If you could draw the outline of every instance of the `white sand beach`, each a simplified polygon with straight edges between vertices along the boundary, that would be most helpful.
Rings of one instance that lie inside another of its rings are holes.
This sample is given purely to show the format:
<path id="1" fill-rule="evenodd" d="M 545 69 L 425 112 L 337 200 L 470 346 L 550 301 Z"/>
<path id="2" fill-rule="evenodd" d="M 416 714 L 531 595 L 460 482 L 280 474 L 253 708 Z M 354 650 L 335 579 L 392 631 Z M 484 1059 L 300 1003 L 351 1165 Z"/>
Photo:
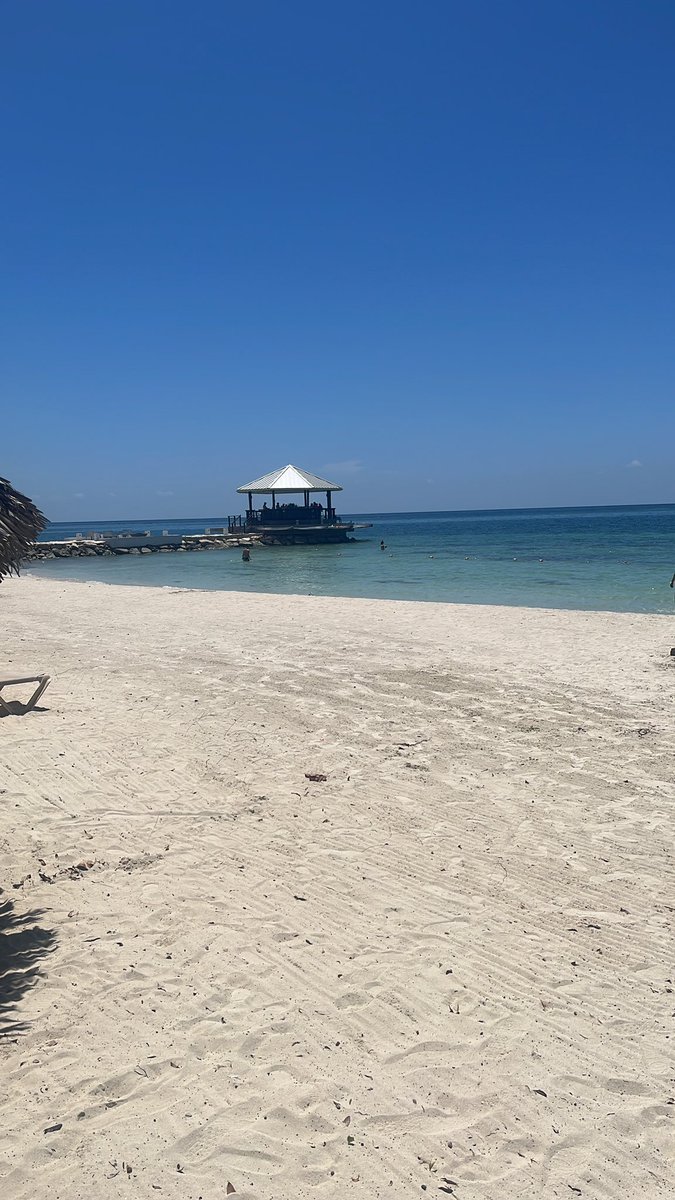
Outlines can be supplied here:
<path id="1" fill-rule="evenodd" d="M 106 586 L 25 577 L 2 584 L 0 675 L 47 670 L 54 678 L 37 712 L 0 719 L 0 811 L 2 988 L 0 1192 L 5 1200 L 133 1196 L 212 1200 L 231 1194 L 261 1200 L 452 1196 L 462 1200 L 672 1197 L 675 1002 L 673 861 L 675 620 L 665 617 Z"/>

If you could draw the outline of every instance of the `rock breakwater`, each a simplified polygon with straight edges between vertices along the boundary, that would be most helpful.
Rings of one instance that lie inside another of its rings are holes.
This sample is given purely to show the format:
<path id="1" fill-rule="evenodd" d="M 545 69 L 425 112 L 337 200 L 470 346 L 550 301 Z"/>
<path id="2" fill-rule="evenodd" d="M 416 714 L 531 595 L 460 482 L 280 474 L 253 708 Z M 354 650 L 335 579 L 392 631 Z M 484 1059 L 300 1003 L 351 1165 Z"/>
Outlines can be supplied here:
<path id="1" fill-rule="evenodd" d="M 228 535 L 186 535 L 165 542 L 159 537 L 154 537 L 145 543 L 143 537 L 100 539 L 75 539 L 63 541 L 39 541 L 30 548 L 25 561 L 29 562 L 60 558 L 141 555 L 157 553 L 177 553 L 227 549 L 259 543 L 259 539 L 255 536 L 239 537 Z"/>

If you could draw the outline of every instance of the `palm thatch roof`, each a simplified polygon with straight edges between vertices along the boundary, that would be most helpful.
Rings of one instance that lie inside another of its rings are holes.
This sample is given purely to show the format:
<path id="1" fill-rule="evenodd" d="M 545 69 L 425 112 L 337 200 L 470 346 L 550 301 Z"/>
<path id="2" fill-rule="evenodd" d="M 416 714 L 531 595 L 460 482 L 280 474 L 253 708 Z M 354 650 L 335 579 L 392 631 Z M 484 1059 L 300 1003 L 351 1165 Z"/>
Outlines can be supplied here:
<path id="1" fill-rule="evenodd" d="M 48 525 L 47 519 L 27 497 L 16 491 L 6 479 L 0 477 L 0 580 L 13 572 L 18 574 L 21 563 L 38 534 Z"/>

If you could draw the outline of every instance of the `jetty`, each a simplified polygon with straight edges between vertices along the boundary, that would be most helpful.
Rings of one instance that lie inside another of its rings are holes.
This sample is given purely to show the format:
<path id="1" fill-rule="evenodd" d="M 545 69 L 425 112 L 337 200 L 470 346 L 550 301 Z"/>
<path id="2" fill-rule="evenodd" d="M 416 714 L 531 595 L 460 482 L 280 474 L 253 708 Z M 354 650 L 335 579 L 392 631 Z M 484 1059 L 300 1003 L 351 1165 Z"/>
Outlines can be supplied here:
<path id="1" fill-rule="evenodd" d="M 338 516 L 333 501 L 334 494 L 343 490 L 341 486 L 290 464 L 237 488 L 237 493 L 248 497 L 246 514 L 227 517 L 227 525 L 208 527 L 202 533 L 186 534 L 138 529 L 108 531 L 94 530 L 61 540 L 41 539 L 28 548 L 24 561 L 60 558 L 141 555 L 156 553 L 177 553 L 252 546 L 256 544 L 285 545 L 332 544 L 350 541 L 349 535 L 356 529 L 369 528 L 368 524 L 357 525 Z M 253 498 L 265 498 L 257 506 Z"/>
<path id="2" fill-rule="evenodd" d="M 328 544 L 346 541 L 355 528 L 353 523 L 338 516 L 333 503 L 333 494 L 343 490 L 340 484 L 332 482 L 289 464 L 237 488 L 237 493 L 248 496 L 248 505 L 245 515 L 228 517 L 228 532 L 232 535 L 244 534 L 255 535 L 265 545 Z M 254 497 L 268 497 L 260 507 L 255 506 Z M 318 494 L 325 495 L 325 505 L 320 501 L 311 499 Z M 303 498 L 301 503 L 285 500 L 290 496 Z"/>
<path id="3" fill-rule="evenodd" d="M 24 561 L 28 562 L 66 557 L 102 557 L 226 549 L 239 546 L 252 545 L 261 540 L 254 535 L 232 534 L 223 527 L 206 529 L 203 534 L 172 534 L 168 531 L 153 533 L 149 531 L 134 531 L 110 533 L 94 532 L 79 534 L 69 539 L 36 541 L 28 549 Z"/>

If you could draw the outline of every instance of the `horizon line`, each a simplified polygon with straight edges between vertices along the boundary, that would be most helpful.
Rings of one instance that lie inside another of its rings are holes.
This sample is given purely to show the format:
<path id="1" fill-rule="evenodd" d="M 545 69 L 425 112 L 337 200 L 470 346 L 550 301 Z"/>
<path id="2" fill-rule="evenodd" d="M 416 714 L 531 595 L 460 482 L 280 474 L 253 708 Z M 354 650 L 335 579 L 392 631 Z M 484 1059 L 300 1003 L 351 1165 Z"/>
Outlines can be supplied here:
<path id="1" fill-rule="evenodd" d="M 664 507 L 675 507 L 675 500 L 632 503 L 606 504 L 521 506 L 502 508 L 491 508 L 395 510 L 386 510 L 345 512 L 345 516 L 361 516 L 370 517 L 381 516 L 466 515 L 496 513 L 519 513 L 549 511 L 576 511 L 629 509 Z M 48 526 L 63 524 L 71 525 L 82 524 L 118 524 L 122 522 L 189 521 L 199 521 L 208 519 L 203 516 L 157 517 L 99 518 L 48 520 Z"/>

